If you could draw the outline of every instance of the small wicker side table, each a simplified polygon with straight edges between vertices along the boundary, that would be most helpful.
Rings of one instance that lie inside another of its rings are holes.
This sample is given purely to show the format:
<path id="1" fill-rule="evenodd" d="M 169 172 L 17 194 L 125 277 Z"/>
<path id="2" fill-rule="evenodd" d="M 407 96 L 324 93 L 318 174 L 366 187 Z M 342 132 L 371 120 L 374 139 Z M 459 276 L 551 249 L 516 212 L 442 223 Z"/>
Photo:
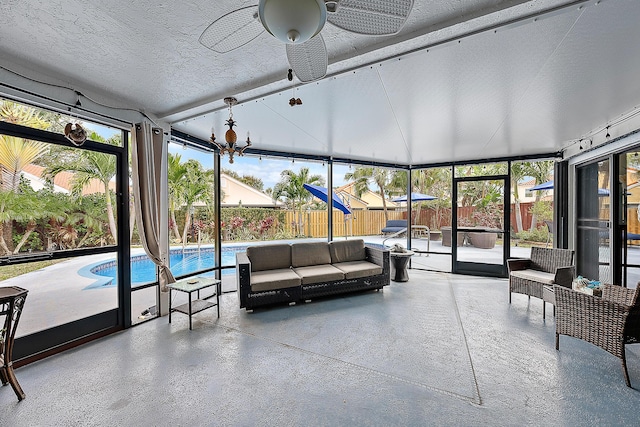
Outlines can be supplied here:
<path id="1" fill-rule="evenodd" d="M 24 399 L 25 395 L 16 378 L 13 369 L 12 354 L 15 334 L 28 291 L 18 287 L 0 287 L 0 315 L 5 317 L 3 328 L 0 331 L 0 377 L 3 386 L 10 383 L 19 401 Z"/>

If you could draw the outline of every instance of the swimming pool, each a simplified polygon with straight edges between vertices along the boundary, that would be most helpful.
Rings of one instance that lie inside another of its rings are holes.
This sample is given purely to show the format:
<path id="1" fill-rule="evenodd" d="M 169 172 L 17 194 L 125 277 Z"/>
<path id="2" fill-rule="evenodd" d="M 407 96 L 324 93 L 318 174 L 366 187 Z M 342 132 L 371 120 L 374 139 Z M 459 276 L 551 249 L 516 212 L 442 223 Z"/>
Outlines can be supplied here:
<path id="1" fill-rule="evenodd" d="M 171 270 L 174 276 L 181 276 L 214 267 L 215 249 L 211 246 L 199 248 L 174 249 L 170 249 L 170 260 Z M 88 265 L 78 271 L 79 275 L 94 279 L 94 282 L 83 289 L 91 289 L 115 287 L 117 283 L 117 260 L 108 260 Z M 131 256 L 131 283 L 133 288 L 156 281 L 156 266 L 145 254 Z M 248 245 L 239 245 L 237 246 L 222 246 L 222 266 L 235 266 L 235 253 L 246 251 Z M 235 275 L 235 267 L 221 270 L 221 275 Z M 198 275 L 211 278 L 215 275 L 215 271 L 204 273 Z M 372 243 L 366 244 L 374 247 L 384 247 L 383 245 Z"/>
<path id="2" fill-rule="evenodd" d="M 170 250 L 170 269 L 174 276 L 180 276 L 211 268 L 215 266 L 215 251 L 213 247 L 204 247 L 200 249 L 192 248 Z M 117 283 L 117 260 L 110 260 L 90 265 L 79 271 L 80 275 L 98 279 L 84 289 L 91 289 L 109 287 L 114 287 Z M 131 282 L 133 287 L 156 281 L 156 267 L 146 254 L 131 256 Z M 247 246 L 222 247 L 222 266 L 235 265 L 235 254 L 246 250 Z M 235 274 L 235 269 L 223 269 L 221 275 L 230 275 Z M 203 276 L 215 276 L 215 271 L 201 274 Z"/>

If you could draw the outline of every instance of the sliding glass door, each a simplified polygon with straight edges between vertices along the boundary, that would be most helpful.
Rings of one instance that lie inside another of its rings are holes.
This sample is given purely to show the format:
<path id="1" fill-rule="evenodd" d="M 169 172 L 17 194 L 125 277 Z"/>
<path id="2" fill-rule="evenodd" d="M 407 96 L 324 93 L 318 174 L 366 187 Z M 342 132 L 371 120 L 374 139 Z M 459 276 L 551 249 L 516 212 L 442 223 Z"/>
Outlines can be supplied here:
<path id="1" fill-rule="evenodd" d="M 612 221 L 611 169 L 611 162 L 609 158 L 576 167 L 576 211 L 577 215 L 576 242 L 576 264 L 577 274 L 592 280 L 598 280 L 608 283 L 615 282 L 616 275 L 612 268 L 612 260 L 617 248 L 614 244 L 614 237 L 617 221 Z"/>

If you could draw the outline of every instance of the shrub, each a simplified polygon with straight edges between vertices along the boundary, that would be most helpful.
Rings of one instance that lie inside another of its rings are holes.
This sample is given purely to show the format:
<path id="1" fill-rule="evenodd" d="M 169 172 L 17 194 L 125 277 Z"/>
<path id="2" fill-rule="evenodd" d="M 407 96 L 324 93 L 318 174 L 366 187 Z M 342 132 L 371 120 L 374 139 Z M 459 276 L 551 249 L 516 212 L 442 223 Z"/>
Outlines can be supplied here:
<path id="1" fill-rule="evenodd" d="M 517 237 L 523 240 L 537 242 L 546 242 L 548 238 L 548 230 L 546 226 L 542 226 L 532 230 L 525 230 L 521 231 L 516 234 Z"/>

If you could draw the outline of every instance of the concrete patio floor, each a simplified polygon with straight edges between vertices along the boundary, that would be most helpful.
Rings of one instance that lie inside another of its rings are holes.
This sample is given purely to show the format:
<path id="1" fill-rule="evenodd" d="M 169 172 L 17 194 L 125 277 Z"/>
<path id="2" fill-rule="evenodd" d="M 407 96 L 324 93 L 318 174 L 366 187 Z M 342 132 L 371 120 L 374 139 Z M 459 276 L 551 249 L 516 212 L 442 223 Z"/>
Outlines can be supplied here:
<path id="1" fill-rule="evenodd" d="M 88 265 L 110 260 L 115 258 L 115 254 L 101 254 L 70 259 L 51 266 L 3 281 L 0 286 L 19 286 L 30 290 L 17 333 L 18 337 L 89 316 L 117 307 L 117 291 L 115 287 L 84 289 L 95 282 L 95 278 L 79 273 Z M 427 247 L 427 239 L 412 239 L 412 248 L 423 251 L 429 250 L 439 253 L 424 254 L 418 253 L 412 257 L 411 264 L 412 268 L 446 272 L 451 272 L 451 248 L 442 245 L 441 241 L 431 241 Z M 467 261 L 502 263 L 502 247 L 498 245 L 491 249 L 480 249 L 470 246 L 458 248 L 459 257 Z M 144 310 L 156 304 L 157 287 L 151 287 L 132 292 L 132 320 L 135 324 L 140 321 L 139 316 Z M 363 238 L 367 243 L 392 245 L 397 243 L 407 246 L 406 237 L 387 239 L 383 236 L 356 236 L 349 239 Z M 233 292 L 236 288 L 236 283 L 234 270 L 223 270 L 222 285 L 223 292 Z M 640 264 L 640 247 L 628 247 L 629 263 Z M 528 247 L 512 246 L 511 257 L 528 257 L 531 251 Z M 634 287 L 640 277 L 640 270 L 629 273 L 629 287 Z M 263 241 L 257 242 L 224 243 L 225 247 L 253 244 L 270 244 L 278 242 Z M 184 302 L 186 295 L 179 293 L 176 298 L 178 303 Z M 132 254 L 142 254 L 143 250 L 139 248 L 134 248 Z"/>
<path id="2" fill-rule="evenodd" d="M 176 315 L 170 325 L 166 317 L 149 321 L 127 330 L 18 369 L 16 374 L 28 398 L 19 403 L 10 387 L 0 388 L 0 425 L 23 426 L 46 425 L 66 426 L 87 425 L 267 425 L 280 426 L 353 425 L 456 425 L 568 425 L 638 425 L 639 391 L 625 387 L 619 360 L 596 347 L 576 339 L 561 336 L 560 351 L 554 350 L 554 317 L 542 318 L 542 301 L 515 294 L 509 305 L 506 280 L 411 270 L 409 283 L 393 283 L 381 292 L 360 293 L 293 306 L 280 306 L 248 313 L 239 309 L 236 293 L 223 294 L 220 320 L 213 309 L 194 315 L 194 330 L 189 332 L 187 316 Z M 638 346 L 628 346 L 627 358 L 632 385 L 640 388 L 640 352 Z"/>

